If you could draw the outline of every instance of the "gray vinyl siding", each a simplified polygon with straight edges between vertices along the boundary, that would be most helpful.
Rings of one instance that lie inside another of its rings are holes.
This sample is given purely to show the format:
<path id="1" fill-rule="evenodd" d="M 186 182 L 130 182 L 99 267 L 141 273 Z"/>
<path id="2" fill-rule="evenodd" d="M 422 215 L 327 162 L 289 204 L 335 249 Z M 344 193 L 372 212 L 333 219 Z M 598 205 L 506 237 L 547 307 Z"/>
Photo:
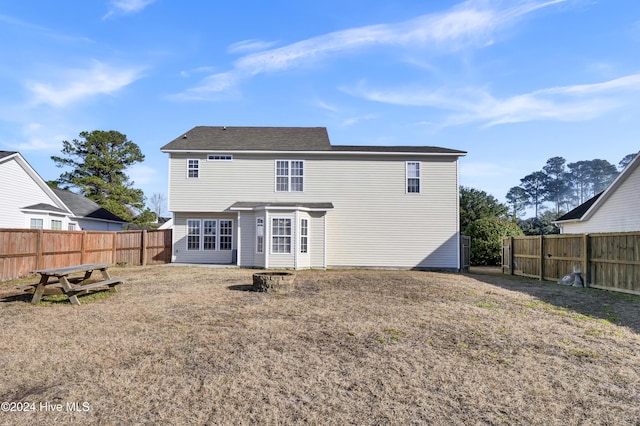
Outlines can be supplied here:
<path id="1" fill-rule="evenodd" d="M 325 266 L 325 242 L 326 238 L 325 231 L 325 223 L 326 217 L 325 213 L 315 212 L 308 213 L 309 219 L 309 267 L 313 269 L 323 269 Z"/>
<path id="2" fill-rule="evenodd" d="M 309 203 L 332 202 L 334 207 L 320 220 L 321 215 L 310 222 L 310 267 L 320 264 L 330 267 L 381 267 L 443 269 L 458 269 L 458 173 L 456 156 L 436 156 L 425 154 L 406 155 L 334 154 L 310 154 L 290 155 L 277 153 L 261 155 L 234 152 L 231 162 L 206 161 L 206 154 L 171 154 L 170 167 L 170 210 L 187 217 L 189 212 L 224 212 L 236 201 Z M 275 192 L 275 160 L 304 160 L 304 192 Z M 406 192 L 406 161 L 421 161 L 421 192 L 417 194 Z M 293 259 L 283 255 L 270 255 L 268 261 L 268 268 L 291 267 Z M 200 158 L 200 178 L 187 179 L 187 159 Z M 326 241 L 326 259 L 318 258 L 325 255 L 325 247 L 319 248 L 319 236 Z M 270 218 L 278 214 L 271 211 L 264 225 L 271 228 Z M 297 248 L 298 238 L 296 234 L 292 244 Z M 270 250 L 271 241 L 267 237 L 266 248 Z"/>
<path id="3" fill-rule="evenodd" d="M 640 190 L 640 167 L 636 167 L 632 174 L 630 174 L 599 208 L 595 212 L 589 219 L 583 222 L 567 223 L 563 224 L 563 233 L 595 233 L 618 232 L 627 232 L 640 231 Z"/>

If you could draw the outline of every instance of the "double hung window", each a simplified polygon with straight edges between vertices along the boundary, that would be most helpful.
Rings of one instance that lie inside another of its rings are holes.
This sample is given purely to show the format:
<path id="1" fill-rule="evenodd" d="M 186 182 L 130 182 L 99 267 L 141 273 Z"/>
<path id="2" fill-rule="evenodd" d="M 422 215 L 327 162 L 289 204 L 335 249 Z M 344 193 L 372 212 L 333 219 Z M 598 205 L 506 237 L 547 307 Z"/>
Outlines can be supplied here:
<path id="1" fill-rule="evenodd" d="M 273 253 L 291 253 L 291 245 L 292 231 L 291 224 L 292 220 L 289 218 L 273 218 L 272 221 L 271 234 L 272 238 L 271 251 Z"/>
<path id="2" fill-rule="evenodd" d="M 264 251 L 264 218 L 257 218 L 256 221 L 256 253 L 261 255 Z"/>
<path id="3" fill-rule="evenodd" d="M 189 219 L 187 222 L 187 250 L 200 250 L 201 221 L 196 219 Z"/>
<path id="4" fill-rule="evenodd" d="M 308 253 L 308 219 L 301 219 L 300 226 L 300 253 Z"/>
<path id="5" fill-rule="evenodd" d="M 217 220 L 203 220 L 203 250 L 216 250 L 217 226 Z"/>
<path id="6" fill-rule="evenodd" d="M 220 250 L 231 250 L 232 248 L 233 224 L 233 220 L 220 220 Z"/>
<path id="7" fill-rule="evenodd" d="M 300 160 L 276 160 L 276 179 L 275 186 L 277 192 L 304 192 L 304 161 Z"/>
<path id="8" fill-rule="evenodd" d="M 421 164 L 420 162 L 406 162 L 406 193 L 420 193 L 420 188 L 421 172 L 420 168 Z"/>
<path id="9" fill-rule="evenodd" d="M 187 177 L 190 178 L 198 178 L 199 176 L 199 160 L 197 159 L 191 159 L 187 160 Z"/>

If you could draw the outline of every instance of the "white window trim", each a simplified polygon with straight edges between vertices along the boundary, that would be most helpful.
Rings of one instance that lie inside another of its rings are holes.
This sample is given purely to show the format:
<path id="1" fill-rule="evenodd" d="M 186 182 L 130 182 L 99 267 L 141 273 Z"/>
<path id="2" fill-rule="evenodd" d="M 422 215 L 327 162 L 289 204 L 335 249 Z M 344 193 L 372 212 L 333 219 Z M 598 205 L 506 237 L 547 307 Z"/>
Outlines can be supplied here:
<path id="1" fill-rule="evenodd" d="M 291 217 L 285 217 L 272 216 L 270 219 L 270 242 L 269 240 L 270 247 L 270 254 L 275 255 L 291 255 L 295 249 L 294 246 L 294 231 L 293 227 L 295 222 Z M 285 220 L 289 221 L 290 235 L 274 235 L 273 220 Z M 274 247 L 273 240 L 274 237 L 283 237 L 289 239 L 289 252 L 278 252 L 274 251 Z"/>
<path id="2" fill-rule="evenodd" d="M 187 179 L 199 179 L 200 175 L 200 160 L 191 158 L 186 160 L 187 161 L 186 165 L 187 165 L 186 175 Z M 197 176 L 190 176 L 190 171 L 192 170 L 196 170 L 197 172 Z M 190 166 L 190 162 L 191 162 L 195 160 L 195 164 L 198 166 L 192 169 Z"/>
<path id="3" fill-rule="evenodd" d="M 195 251 L 202 251 L 203 244 L 203 240 L 202 238 L 203 234 L 203 230 L 202 225 L 203 227 L 202 219 L 188 218 L 186 221 L 186 230 L 185 234 L 186 238 L 185 239 L 186 251 L 194 252 Z M 198 222 L 199 231 L 198 234 L 198 248 L 189 248 L 189 238 L 191 235 L 189 231 L 190 228 L 189 222 Z"/>
<path id="4" fill-rule="evenodd" d="M 217 245 L 217 251 L 232 251 L 234 244 L 234 219 L 218 219 L 218 230 L 217 234 L 218 238 Z M 230 244 L 230 248 L 226 249 L 221 249 L 222 243 L 222 236 L 231 236 Z M 221 227 L 222 222 L 230 222 L 229 228 L 231 231 L 230 235 L 226 234 L 222 235 L 221 231 L 222 225 Z"/>
<path id="5" fill-rule="evenodd" d="M 422 163 L 419 161 L 405 161 L 405 194 L 420 194 L 422 191 Z M 418 179 L 418 192 L 409 192 L 409 179 Z M 409 164 L 418 164 L 418 177 L 413 176 L 409 176 Z"/>
<path id="6" fill-rule="evenodd" d="M 276 159 L 274 162 L 274 192 L 305 192 L 305 171 L 306 169 L 305 160 L 293 159 Z M 292 178 L 294 177 L 292 173 L 292 162 L 298 162 L 302 163 L 302 175 L 297 177 L 302 177 L 302 191 L 292 191 Z M 285 177 L 278 175 L 278 162 L 287 162 L 287 191 L 278 190 L 278 177 Z"/>
<path id="7" fill-rule="evenodd" d="M 309 226 L 310 221 L 306 218 L 300 218 L 299 239 L 299 254 L 309 254 L 309 235 L 310 231 Z M 303 234 L 303 230 L 305 230 L 307 234 Z M 302 250 L 304 246 L 306 250 L 303 252 Z M 306 226 L 303 227 L 303 220 Z M 303 244 L 303 240 L 306 242 Z"/>
<path id="8" fill-rule="evenodd" d="M 218 243 L 218 219 L 213 219 L 208 218 L 202 219 L 201 232 L 201 236 L 202 240 L 201 249 L 203 251 L 218 251 L 219 248 Z M 206 225 L 205 227 L 205 222 L 214 222 L 215 224 L 213 228 L 213 234 L 206 234 L 205 231 Z M 213 244 L 214 248 L 212 249 L 205 248 L 205 237 L 210 237 L 213 236 Z"/>
<path id="9" fill-rule="evenodd" d="M 265 238 L 265 219 L 262 217 L 256 217 L 256 237 L 255 254 L 264 254 Z M 262 244 L 260 247 L 259 240 L 260 236 L 262 239 Z M 259 231 L 259 230 L 261 230 L 261 235 Z"/>

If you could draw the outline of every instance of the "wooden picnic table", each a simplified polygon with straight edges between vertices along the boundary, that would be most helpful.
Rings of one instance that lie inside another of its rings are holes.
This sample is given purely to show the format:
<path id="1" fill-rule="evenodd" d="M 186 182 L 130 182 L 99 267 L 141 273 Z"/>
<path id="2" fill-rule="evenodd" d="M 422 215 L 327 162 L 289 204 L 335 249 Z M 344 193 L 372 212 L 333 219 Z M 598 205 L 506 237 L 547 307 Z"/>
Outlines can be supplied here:
<path id="1" fill-rule="evenodd" d="M 76 295 L 86 293 L 88 290 L 99 287 L 107 287 L 113 291 L 117 291 L 118 286 L 127 278 L 123 277 L 111 277 L 108 270 L 111 264 L 83 264 L 79 265 L 71 266 L 60 268 L 55 268 L 31 271 L 41 275 L 40 281 L 32 286 L 36 286 L 31 303 L 36 304 L 40 301 L 48 285 L 56 284 L 60 284 L 64 293 L 68 296 L 71 303 L 75 305 L 81 305 Z M 103 279 L 97 282 L 87 283 L 94 271 L 100 271 Z M 80 274 L 85 275 L 76 277 L 71 277 L 72 274 Z"/>

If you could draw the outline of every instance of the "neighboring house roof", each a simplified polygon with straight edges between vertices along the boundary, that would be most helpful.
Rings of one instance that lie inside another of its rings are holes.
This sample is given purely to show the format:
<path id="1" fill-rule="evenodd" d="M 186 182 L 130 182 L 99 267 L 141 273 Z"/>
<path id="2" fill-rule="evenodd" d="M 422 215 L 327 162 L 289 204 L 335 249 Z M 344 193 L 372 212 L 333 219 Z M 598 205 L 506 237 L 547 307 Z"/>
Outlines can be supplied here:
<path id="1" fill-rule="evenodd" d="M 568 222 L 585 221 L 589 219 L 609 198 L 632 173 L 636 169 L 640 166 L 640 155 L 636 154 L 632 161 L 631 161 L 605 190 L 585 202 L 566 214 L 554 221 L 554 224 Z"/>
<path id="2" fill-rule="evenodd" d="M 43 203 L 39 203 L 34 205 L 28 206 L 21 208 L 24 210 L 32 210 L 45 211 L 49 211 L 63 213 L 68 214 L 68 212 L 62 209 L 56 207 L 49 204 Z"/>
<path id="3" fill-rule="evenodd" d="M 161 148 L 162 152 L 181 151 L 292 151 L 321 152 L 339 152 L 404 153 L 408 152 L 417 153 L 467 155 L 464 151 L 428 146 L 363 146 L 331 145 L 328 136 L 326 128 L 322 127 L 255 127 L 197 126 L 172 141 Z"/>
<path id="4" fill-rule="evenodd" d="M 0 150 L 0 159 L 16 154 L 17 154 L 17 152 L 11 151 L 4 151 Z"/>
<path id="5" fill-rule="evenodd" d="M 604 191 L 597 194 L 596 195 L 567 213 L 559 217 L 555 222 L 558 222 L 574 220 L 579 220 L 600 197 Z"/>
<path id="6" fill-rule="evenodd" d="M 69 191 L 58 189 L 52 189 L 55 193 L 73 213 L 77 218 L 85 218 L 116 222 L 126 223 L 127 221 L 114 214 L 100 206 L 98 204 L 83 196 Z"/>

